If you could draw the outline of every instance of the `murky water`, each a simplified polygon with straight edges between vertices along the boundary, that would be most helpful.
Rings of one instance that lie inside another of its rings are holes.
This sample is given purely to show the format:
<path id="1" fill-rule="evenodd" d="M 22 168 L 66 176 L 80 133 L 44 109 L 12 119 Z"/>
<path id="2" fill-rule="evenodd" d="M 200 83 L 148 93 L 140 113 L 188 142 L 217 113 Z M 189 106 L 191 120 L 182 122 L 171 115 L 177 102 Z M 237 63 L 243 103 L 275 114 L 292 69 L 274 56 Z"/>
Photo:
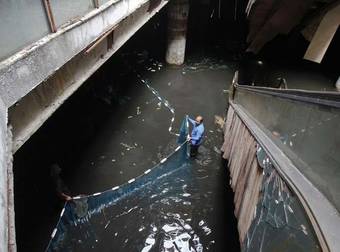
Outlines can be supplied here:
<path id="1" fill-rule="evenodd" d="M 185 155 L 186 151 L 184 146 L 169 157 L 164 164 L 155 167 L 152 171 L 148 171 L 146 175 L 138 178 L 130 184 L 126 184 L 122 190 L 116 188 L 112 191 L 105 192 L 101 195 L 88 197 L 69 203 L 58 227 L 57 234 L 50 247 L 51 250 L 77 250 L 86 251 L 92 249 L 103 251 L 183 251 L 202 251 L 206 250 L 215 251 L 216 245 L 221 248 L 228 245 L 218 239 L 219 235 L 215 232 L 221 232 L 217 228 L 212 214 L 216 213 L 214 195 L 216 184 L 210 182 L 214 179 L 219 168 L 218 164 L 211 164 L 212 154 L 203 148 L 199 160 L 191 160 Z M 73 216 L 69 217 L 71 211 Z M 116 193 L 116 189 L 121 191 Z M 231 219 L 229 224 L 233 224 Z"/>
<path id="2" fill-rule="evenodd" d="M 44 133 L 30 144 L 44 148 L 39 155 L 18 159 L 38 166 L 36 170 L 29 171 L 23 178 L 30 178 L 36 185 L 47 179 L 43 175 L 52 161 L 59 163 L 63 170 L 62 176 L 73 196 L 81 194 L 89 195 L 121 185 L 138 176 L 157 164 L 177 147 L 177 134 L 182 120 L 187 113 L 193 116 L 199 113 L 205 117 L 206 130 L 204 144 L 200 147 L 198 159 L 187 160 L 165 176 L 157 176 L 154 182 L 139 188 L 136 192 L 125 196 L 114 204 L 103 208 L 98 204 L 101 211 L 80 223 L 75 229 L 70 228 L 69 236 L 65 237 L 60 248 L 76 248 L 83 251 L 94 249 L 102 251 L 222 251 L 227 248 L 235 251 L 239 250 L 236 222 L 233 212 L 232 193 L 228 185 L 229 178 L 221 160 L 219 148 L 222 142 L 222 130 L 221 125 L 227 104 L 228 84 L 232 76 L 231 65 L 217 58 L 203 58 L 192 61 L 180 68 L 165 67 L 164 63 L 152 59 L 143 51 L 118 56 L 118 64 L 106 65 L 102 71 L 90 81 L 95 85 L 86 86 L 53 116 L 52 121 L 46 125 L 42 132 L 49 135 L 52 149 L 45 148 Z M 62 205 L 51 202 L 53 189 L 42 189 L 46 192 L 40 196 L 29 210 L 33 217 L 44 216 L 44 212 L 34 208 L 42 205 L 54 211 Z M 25 213 L 21 222 L 20 237 L 25 234 L 25 238 L 18 248 L 36 251 L 34 236 L 27 231 L 33 226 Z M 57 222 L 57 218 L 37 225 L 45 237 L 50 235 Z M 82 216 L 87 216 L 89 208 L 76 205 Z M 113 68 L 119 74 L 114 76 L 107 70 Z M 26 187 L 24 192 L 36 190 Z M 17 154 L 25 156 L 24 149 Z M 58 123 L 62 118 L 67 124 Z"/>
<path id="3" fill-rule="evenodd" d="M 84 213 L 86 217 L 63 223 L 67 231 L 58 235 L 57 241 L 50 246 L 50 250 L 57 249 L 82 250 L 97 249 L 103 251 L 113 250 L 120 251 L 219 251 L 232 245 L 232 249 L 238 250 L 235 226 L 235 220 L 232 214 L 231 196 L 217 197 L 220 193 L 224 194 L 228 179 L 221 162 L 219 147 L 221 143 L 222 130 L 221 125 L 223 114 L 223 104 L 218 108 L 222 113 L 215 117 L 205 112 L 215 107 L 209 105 L 205 108 L 201 107 L 207 118 L 207 130 L 204 144 L 200 148 L 198 157 L 194 159 L 184 159 L 180 162 L 168 160 L 171 169 L 154 177 L 153 182 L 142 185 L 117 200 L 114 195 L 109 196 L 111 204 L 104 204 L 99 201 L 93 205 L 93 214 Z M 185 102 L 178 99 L 164 98 L 178 84 L 178 78 L 168 82 L 162 79 L 167 85 L 161 86 L 160 91 L 153 87 L 156 83 L 150 74 L 140 74 L 145 69 L 144 73 L 152 73 L 159 72 L 167 77 L 179 76 L 188 79 L 196 79 L 188 85 L 198 85 L 196 74 L 219 71 L 223 72 L 230 69 L 225 62 L 213 59 L 205 59 L 201 62 L 196 62 L 177 69 L 162 70 L 162 63 L 149 59 L 145 59 L 142 53 L 137 53 L 132 57 L 140 63 L 142 68 L 131 69 L 130 74 L 136 75 L 135 84 L 147 89 L 148 94 L 142 96 L 143 103 L 138 99 L 139 104 L 145 104 L 136 106 L 136 114 L 132 114 L 127 117 L 129 122 L 144 120 L 145 124 L 150 121 L 150 114 L 162 113 L 162 121 L 157 123 L 159 133 L 154 132 L 155 139 L 151 142 L 147 143 L 148 136 L 143 142 L 137 140 L 135 145 L 129 143 L 129 138 L 119 143 L 126 153 L 134 153 L 139 146 L 149 146 L 141 152 L 154 157 L 155 153 L 148 153 L 158 147 L 155 164 L 178 147 L 176 142 L 179 122 L 178 113 L 182 118 L 184 113 L 190 111 L 181 109 Z M 135 169 L 134 173 L 138 175 L 146 170 L 146 164 L 134 166 L 142 171 L 138 174 Z M 135 140 L 137 135 L 145 136 L 143 127 L 138 133 L 134 132 L 131 137 Z M 214 91 L 227 97 L 227 87 Z M 107 92 L 100 95 L 111 101 L 113 96 Z M 123 165 L 122 157 L 117 157 L 114 162 Z M 121 167 L 121 172 L 125 179 L 127 168 Z M 125 123 L 124 130 L 131 131 L 132 127 Z M 226 209 L 229 209 L 224 216 L 217 214 Z M 124 59 L 129 60 L 130 55 L 123 55 Z M 226 99 L 222 99 L 219 104 L 226 103 Z M 167 140 L 165 145 L 156 145 Z M 151 105 L 151 109 L 147 109 L 144 105 Z M 172 75 L 168 75 L 169 71 L 175 71 Z M 107 159 L 107 151 L 102 159 Z M 132 100 L 127 103 L 137 104 Z M 113 181 L 109 177 L 106 181 Z M 77 205 L 72 208 L 77 209 Z"/>

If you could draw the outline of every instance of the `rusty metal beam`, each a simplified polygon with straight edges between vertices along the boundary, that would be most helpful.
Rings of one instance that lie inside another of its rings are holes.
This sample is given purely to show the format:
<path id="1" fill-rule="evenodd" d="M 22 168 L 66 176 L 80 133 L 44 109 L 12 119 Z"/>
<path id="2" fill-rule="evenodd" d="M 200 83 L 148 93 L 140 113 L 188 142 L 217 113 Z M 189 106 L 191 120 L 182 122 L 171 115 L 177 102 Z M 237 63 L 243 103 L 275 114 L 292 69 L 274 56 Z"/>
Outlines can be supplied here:
<path id="1" fill-rule="evenodd" d="M 93 0 L 95 8 L 99 8 L 99 0 Z"/>
<path id="2" fill-rule="evenodd" d="M 55 33 L 57 30 L 55 23 L 53 14 L 52 9 L 50 4 L 50 0 L 43 0 L 44 5 L 47 17 L 48 17 L 49 24 L 50 26 L 51 32 Z"/>
<path id="3" fill-rule="evenodd" d="M 111 34 L 112 34 L 117 27 L 119 25 L 116 25 L 112 27 L 101 35 L 92 43 L 86 48 L 84 53 L 87 54 L 92 51 L 95 47 L 105 39 Z M 113 41 L 112 42 L 113 44 Z"/>

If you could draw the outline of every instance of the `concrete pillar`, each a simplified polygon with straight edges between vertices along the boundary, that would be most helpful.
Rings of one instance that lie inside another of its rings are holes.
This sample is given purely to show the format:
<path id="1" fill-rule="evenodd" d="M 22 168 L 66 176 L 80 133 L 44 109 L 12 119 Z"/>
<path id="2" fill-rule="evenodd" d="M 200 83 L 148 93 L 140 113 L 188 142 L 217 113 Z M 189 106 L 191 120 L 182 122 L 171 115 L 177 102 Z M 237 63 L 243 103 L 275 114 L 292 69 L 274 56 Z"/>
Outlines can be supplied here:
<path id="1" fill-rule="evenodd" d="M 340 92 L 340 76 L 339 76 L 336 82 L 335 86 L 338 92 Z"/>
<path id="2" fill-rule="evenodd" d="M 186 43 L 187 23 L 189 11 L 189 0 L 172 0 L 169 5 L 168 10 L 168 41 L 166 55 L 166 60 L 167 64 L 180 65 L 184 63 Z"/>
<path id="3" fill-rule="evenodd" d="M 14 219 L 14 202 L 13 181 L 12 158 L 12 137 L 10 128 L 7 126 L 8 122 L 8 110 L 1 98 L 0 99 L 0 251 L 16 252 L 15 228 Z"/>

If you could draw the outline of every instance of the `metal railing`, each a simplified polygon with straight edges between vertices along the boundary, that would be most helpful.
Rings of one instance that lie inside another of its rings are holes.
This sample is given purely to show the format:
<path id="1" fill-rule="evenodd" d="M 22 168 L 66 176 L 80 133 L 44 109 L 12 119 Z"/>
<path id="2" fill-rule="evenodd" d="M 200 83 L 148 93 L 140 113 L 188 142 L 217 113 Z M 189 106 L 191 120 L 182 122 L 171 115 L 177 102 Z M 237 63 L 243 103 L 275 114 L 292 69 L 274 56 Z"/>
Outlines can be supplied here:
<path id="1" fill-rule="evenodd" d="M 340 245 L 334 234 L 339 233 L 340 217 L 340 157 L 339 153 L 340 139 L 340 94 L 333 92 L 318 92 L 299 90 L 283 90 L 259 87 L 243 86 L 237 84 L 237 75 L 235 75 L 231 92 L 230 104 L 236 111 L 261 145 L 265 148 L 273 160 L 275 166 L 292 189 L 299 197 L 320 238 L 323 237 L 331 251 L 335 248 L 339 249 Z"/>

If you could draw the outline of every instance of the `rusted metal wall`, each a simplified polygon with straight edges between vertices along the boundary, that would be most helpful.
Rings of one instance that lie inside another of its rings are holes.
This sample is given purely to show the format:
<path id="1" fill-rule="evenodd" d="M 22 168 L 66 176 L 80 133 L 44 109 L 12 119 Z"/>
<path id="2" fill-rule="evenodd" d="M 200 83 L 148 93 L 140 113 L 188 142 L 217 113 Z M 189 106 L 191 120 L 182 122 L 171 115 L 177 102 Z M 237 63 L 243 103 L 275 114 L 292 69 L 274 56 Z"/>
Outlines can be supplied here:
<path id="1" fill-rule="evenodd" d="M 262 170 L 257 162 L 256 151 L 256 141 L 242 122 L 235 113 L 233 109 L 229 107 L 225 130 L 225 140 L 221 150 L 224 152 L 223 157 L 228 160 L 228 164 L 230 171 L 231 180 L 230 182 L 235 194 L 234 198 L 235 206 L 235 215 L 238 220 L 238 225 L 240 241 L 242 243 L 253 220 L 257 204 L 260 198 L 262 182 L 263 179 Z"/>
<path id="2" fill-rule="evenodd" d="M 238 227 L 242 251 L 321 251 L 321 247 L 307 213 L 295 193 L 287 184 L 277 171 L 272 161 L 264 150 L 257 142 L 232 106 L 230 106 L 226 123 L 225 132 L 225 140 L 221 150 L 224 152 L 223 158 L 228 159 L 228 164 L 230 171 L 231 181 L 231 185 L 234 191 L 235 214 L 238 220 Z"/>

